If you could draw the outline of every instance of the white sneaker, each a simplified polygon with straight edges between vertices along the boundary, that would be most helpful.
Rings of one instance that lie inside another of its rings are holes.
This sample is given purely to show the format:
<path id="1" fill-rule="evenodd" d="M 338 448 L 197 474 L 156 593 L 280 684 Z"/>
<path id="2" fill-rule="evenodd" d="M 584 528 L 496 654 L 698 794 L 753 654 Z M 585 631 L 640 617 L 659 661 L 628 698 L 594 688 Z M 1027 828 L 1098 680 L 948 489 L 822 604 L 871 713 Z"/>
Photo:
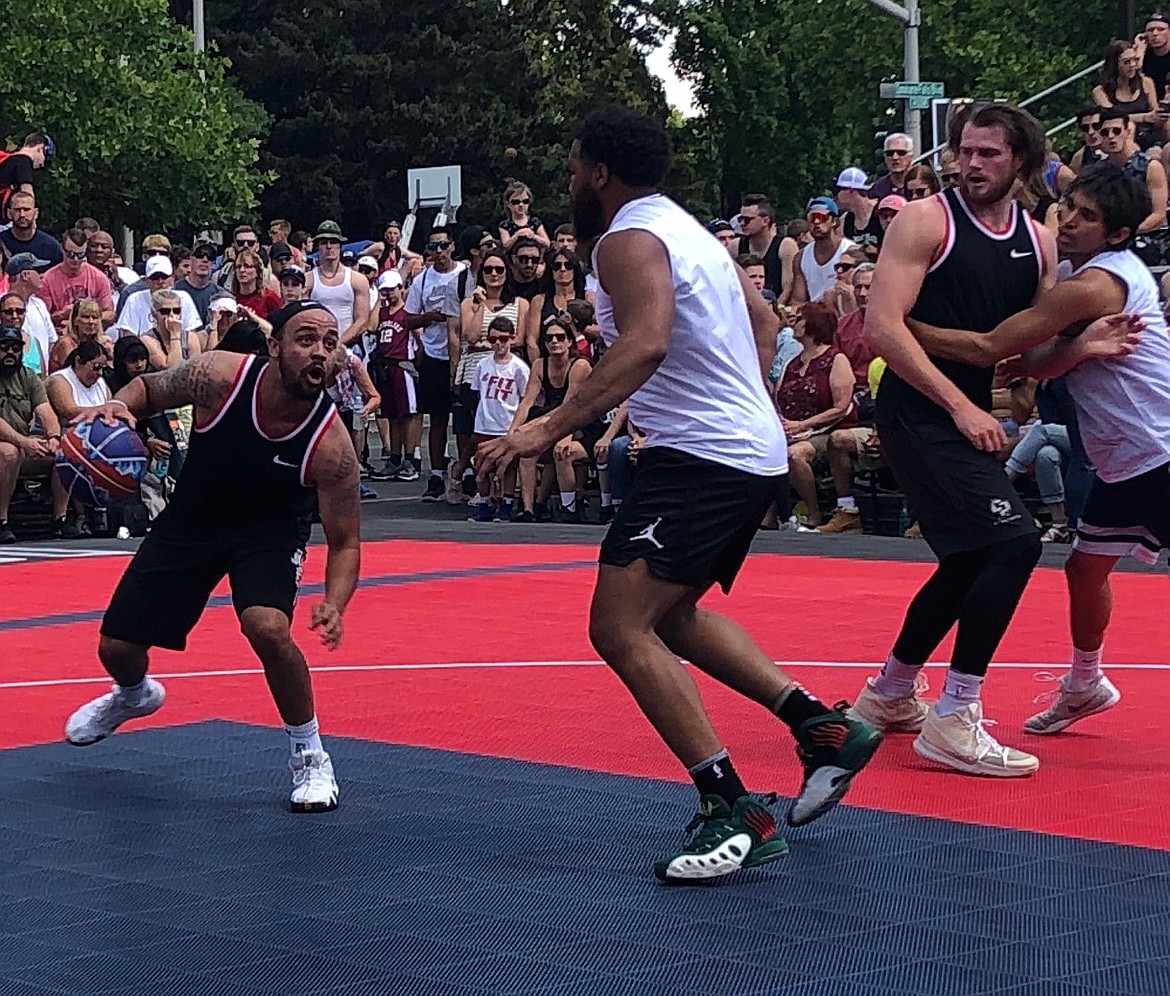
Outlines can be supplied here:
<path id="1" fill-rule="evenodd" d="M 938 715 L 937 705 L 930 709 L 919 735 L 913 743 L 914 750 L 921 756 L 965 773 L 998 777 L 1018 777 L 1033 774 L 1039 767 L 1039 760 L 1032 755 L 1000 744 L 987 732 L 982 714 L 981 702 L 975 701 L 947 716 Z"/>
<path id="2" fill-rule="evenodd" d="M 919 696 L 918 683 L 909 696 L 895 697 L 883 695 L 876 690 L 873 678 L 869 678 L 852 705 L 845 713 L 852 718 L 859 719 L 884 732 L 905 733 L 920 732 L 931 706 Z"/>
<path id="3" fill-rule="evenodd" d="M 290 799 L 290 811 L 298 813 L 319 813 L 331 811 L 337 808 L 339 791 L 329 754 L 323 751 L 304 751 L 289 759 L 289 766 L 292 772 L 293 788 Z"/>
<path id="4" fill-rule="evenodd" d="M 130 705 L 118 684 L 113 685 L 110 692 L 91 701 L 78 708 L 68 719 L 65 728 L 65 739 L 74 746 L 86 746 L 99 742 L 111 734 L 123 723 L 131 719 L 145 717 L 157 711 L 165 701 L 165 689 L 160 683 L 148 677 L 145 681 L 144 695 L 138 703 Z"/>
<path id="5" fill-rule="evenodd" d="M 1120 692 L 1103 673 L 1095 683 L 1085 690 L 1073 692 L 1069 688 L 1070 673 L 1060 679 L 1058 689 L 1040 698 L 1051 698 L 1051 705 L 1043 711 L 1028 718 L 1024 723 L 1024 730 L 1036 734 L 1047 734 L 1058 733 L 1079 720 L 1112 708 L 1121 698 Z"/>

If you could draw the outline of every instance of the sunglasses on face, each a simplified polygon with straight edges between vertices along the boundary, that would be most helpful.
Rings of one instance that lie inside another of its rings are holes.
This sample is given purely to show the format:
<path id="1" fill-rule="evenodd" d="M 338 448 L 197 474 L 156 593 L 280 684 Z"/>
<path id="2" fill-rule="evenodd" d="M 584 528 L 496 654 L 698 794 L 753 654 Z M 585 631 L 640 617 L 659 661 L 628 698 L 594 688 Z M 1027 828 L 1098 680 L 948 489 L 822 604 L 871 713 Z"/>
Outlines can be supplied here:
<path id="1" fill-rule="evenodd" d="M 563 332 L 549 332 L 544 335 L 545 342 L 563 342 L 568 341 L 568 336 Z"/>
<path id="2" fill-rule="evenodd" d="M 26 309 L 22 307 L 8 307 L 0 309 L 0 314 L 7 315 L 23 315 L 26 313 Z"/>
<path id="3" fill-rule="evenodd" d="M 0 351 L 9 351 L 18 352 L 23 349 L 23 341 L 13 340 L 7 340 L 0 342 Z"/>
<path id="4" fill-rule="evenodd" d="M 1099 127 L 1099 133 L 1105 137 L 1114 137 L 1122 135 L 1125 130 L 1123 127 Z"/>
<path id="5" fill-rule="evenodd" d="M 482 267 L 482 272 L 486 275 L 506 275 L 506 267 L 502 265 L 486 265 Z"/>
<path id="6" fill-rule="evenodd" d="M 758 215 L 750 215 L 740 214 L 737 219 L 741 225 L 746 225 L 755 220 L 760 216 Z"/>
<path id="7" fill-rule="evenodd" d="M 807 220 L 812 223 L 817 223 L 821 224 L 829 222 L 831 216 L 827 213 L 823 212 L 810 212 L 807 216 Z"/>
<path id="8" fill-rule="evenodd" d="M 489 250 L 495 246 L 495 241 L 491 239 L 487 239 L 479 244 L 477 247 L 481 252 Z"/>
<path id="9" fill-rule="evenodd" d="M 493 344 L 510 342 L 513 336 L 506 334 L 500 334 L 498 335 L 488 335 L 488 341 Z"/>
<path id="10" fill-rule="evenodd" d="M 1091 122 L 1087 122 L 1079 125 L 1078 127 L 1080 131 L 1085 133 L 1098 131 L 1100 127 L 1099 123 Z"/>
<path id="11" fill-rule="evenodd" d="M 169 256 L 169 251 L 165 249 L 148 249 L 144 251 L 144 256 L 147 258 L 158 256 Z"/>
<path id="12" fill-rule="evenodd" d="M 78 261 L 84 261 L 87 255 L 85 249 L 81 250 L 65 250 L 64 253 L 65 257 L 71 260 Z"/>
<path id="13" fill-rule="evenodd" d="M 514 198 L 509 200 L 509 204 L 514 205 L 526 205 L 530 203 L 530 198 Z"/>
<path id="14" fill-rule="evenodd" d="M 451 247 L 452 243 L 450 240 L 438 240 L 429 242 L 425 245 L 428 251 L 444 251 Z"/>
<path id="15" fill-rule="evenodd" d="M 373 275 L 376 271 L 376 269 L 367 265 L 365 266 L 359 266 L 358 269 L 360 273 L 364 274 L 368 274 Z"/>
<path id="16" fill-rule="evenodd" d="M 906 195 L 908 200 L 924 198 L 930 195 L 930 189 L 927 187 L 922 187 L 914 188 L 906 187 Z"/>
<path id="17" fill-rule="evenodd" d="M 253 248 L 258 245 L 258 240 L 254 239 L 247 240 L 245 239 L 238 239 L 234 241 L 237 248 Z"/>
<path id="18" fill-rule="evenodd" d="M 910 154 L 910 150 L 890 149 L 884 151 L 884 156 L 888 158 L 891 157 L 898 157 L 908 155 Z"/>
<path id="19" fill-rule="evenodd" d="M 518 264 L 524 266 L 535 266 L 539 264 L 540 260 L 540 256 L 517 256 L 516 259 Z"/>
<path id="20" fill-rule="evenodd" d="M 214 261 L 216 254 L 213 250 L 207 249 L 200 249 L 192 252 L 192 258 L 208 261 Z"/>
<path id="21" fill-rule="evenodd" d="M 176 316 L 181 314 L 181 307 L 172 307 L 168 308 L 156 308 L 158 314 Z"/>
<path id="22" fill-rule="evenodd" d="M 572 265 L 567 260 L 559 259 L 551 263 L 553 271 L 566 271 L 572 269 Z"/>

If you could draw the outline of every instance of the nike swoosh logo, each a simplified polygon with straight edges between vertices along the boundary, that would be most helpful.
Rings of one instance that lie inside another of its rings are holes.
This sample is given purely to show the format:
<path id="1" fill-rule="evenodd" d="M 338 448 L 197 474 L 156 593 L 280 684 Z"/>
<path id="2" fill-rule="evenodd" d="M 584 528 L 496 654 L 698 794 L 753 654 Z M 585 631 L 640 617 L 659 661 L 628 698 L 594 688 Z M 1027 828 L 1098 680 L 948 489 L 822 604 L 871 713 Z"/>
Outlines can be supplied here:
<path id="1" fill-rule="evenodd" d="M 1015 259 L 1021 259 L 1033 256 L 1033 252 L 1020 252 L 1014 249 L 1010 251 L 1010 258 Z"/>
<path id="2" fill-rule="evenodd" d="M 285 461 L 278 456 L 274 456 L 273 459 L 274 464 L 295 469 L 299 469 L 299 465 Z"/>

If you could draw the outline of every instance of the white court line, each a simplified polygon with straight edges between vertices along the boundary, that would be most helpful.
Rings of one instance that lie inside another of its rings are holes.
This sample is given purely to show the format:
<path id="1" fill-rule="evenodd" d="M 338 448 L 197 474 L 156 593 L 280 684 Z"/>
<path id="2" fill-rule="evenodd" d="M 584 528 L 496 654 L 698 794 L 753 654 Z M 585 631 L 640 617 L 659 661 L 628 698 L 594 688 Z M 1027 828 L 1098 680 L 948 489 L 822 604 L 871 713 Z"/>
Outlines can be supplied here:
<path id="1" fill-rule="evenodd" d="M 602 666 L 603 662 L 596 660 L 575 661 L 454 662 L 436 663 L 327 665 L 309 668 L 315 674 L 355 672 L 408 671 L 520 668 L 595 667 Z M 93 684 L 108 684 L 110 680 L 107 675 L 81 678 L 69 678 L 0 682 L 0 689 L 14 689 Z M 226 677 L 264 674 L 262 667 L 218 670 L 152 673 L 152 677 L 159 679 L 172 679 Z M 854 669 L 879 667 L 879 662 L 776 661 L 777 666 L 788 668 Z M 1030 670 L 1038 672 L 1063 669 L 1068 665 L 1052 663 L 992 663 L 992 669 Z M 1106 670 L 1170 670 L 1170 663 L 1160 664 L 1107 663 Z M 945 667 L 947 662 L 930 662 L 925 666 L 933 668 Z"/>

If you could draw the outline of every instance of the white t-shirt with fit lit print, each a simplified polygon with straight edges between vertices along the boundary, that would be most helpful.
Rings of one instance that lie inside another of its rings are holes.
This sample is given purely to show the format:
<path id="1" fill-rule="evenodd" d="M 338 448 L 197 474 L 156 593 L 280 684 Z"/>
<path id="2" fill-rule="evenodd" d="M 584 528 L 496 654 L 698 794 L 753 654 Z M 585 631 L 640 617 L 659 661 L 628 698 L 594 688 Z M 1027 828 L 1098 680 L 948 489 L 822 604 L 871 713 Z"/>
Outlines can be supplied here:
<path id="1" fill-rule="evenodd" d="M 480 360 L 472 386 L 479 392 L 480 399 L 476 414 L 474 430 L 477 434 L 499 436 L 507 434 L 526 389 L 530 370 L 526 363 L 513 355 L 504 364 L 498 364 L 494 355 L 489 355 Z"/>

